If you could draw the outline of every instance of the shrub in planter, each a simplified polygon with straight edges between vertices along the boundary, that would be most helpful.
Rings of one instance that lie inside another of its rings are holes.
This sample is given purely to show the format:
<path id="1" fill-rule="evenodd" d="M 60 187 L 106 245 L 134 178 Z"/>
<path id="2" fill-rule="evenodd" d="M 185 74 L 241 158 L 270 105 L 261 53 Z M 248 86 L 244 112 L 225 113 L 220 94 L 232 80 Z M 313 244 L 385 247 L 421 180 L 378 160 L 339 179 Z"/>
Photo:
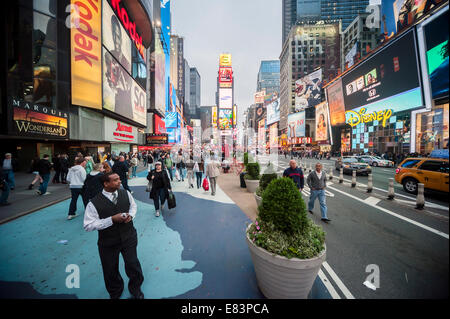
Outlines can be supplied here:
<path id="1" fill-rule="evenodd" d="M 265 173 L 261 175 L 259 187 L 261 190 L 261 195 L 257 194 L 258 196 L 262 196 L 262 193 L 270 183 L 272 180 L 277 179 L 278 175 L 275 173 Z"/>
<path id="2" fill-rule="evenodd" d="M 256 163 L 248 163 L 247 166 L 247 171 L 246 169 L 247 174 L 245 175 L 245 179 L 250 180 L 259 180 L 260 178 L 260 166 L 258 162 L 254 162 Z"/>
<path id="3" fill-rule="evenodd" d="M 302 259 L 312 258 L 317 256 L 325 249 L 325 234 L 321 227 L 317 226 L 307 217 L 306 206 L 302 197 L 296 186 L 292 180 L 288 178 L 279 178 L 271 181 L 262 194 L 262 204 L 258 207 L 259 213 L 256 222 L 249 227 L 248 231 L 249 239 L 254 242 L 257 246 L 277 255 L 289 258 L 295 257 Z"/>

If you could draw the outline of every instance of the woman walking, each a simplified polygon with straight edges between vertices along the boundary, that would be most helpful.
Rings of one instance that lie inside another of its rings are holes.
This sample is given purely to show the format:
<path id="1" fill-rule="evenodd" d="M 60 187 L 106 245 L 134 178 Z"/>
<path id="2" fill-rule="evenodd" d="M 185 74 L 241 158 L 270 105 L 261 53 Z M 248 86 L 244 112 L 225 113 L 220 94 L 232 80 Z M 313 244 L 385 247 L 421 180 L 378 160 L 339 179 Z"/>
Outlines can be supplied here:
<path id="1" fill-rule="evenodd" d="M 86 156 L 85 158 L 86 162 L 86 166 L 85 168 L 87 176 L 89 173 L 90 175 L 90 173 L 93 169 L 94 164 L 93 160 L 91 156 Z"/>
<path id="2" fill-rule="evenodd" d="M 204 169 L 204 164 L 203 160 L 200 159 L 200 163 L 197 161 L 195 162 L 193 170 L 196 176 L 197 188 L 198 189 L 200 189 L 202 185 L 202 180 Z"/>
<path id="3" fill-rule="evenodd" d="M 194 180 L 194 171 L 193 171 L 195 163 L 193 162 L 193 158 L 191 154 L 190 159 L 190 161 L 186 164 L 187 174 L 188 181 L 189 187 L 187 188 L 194 188 L 193 182 Z"/>
<path id="4" fill-rule="evenodd" d="M 184 175 L 183 173 L 186 166 L 183 157 L 183 156 L 179 151 L 178 158 L 176 165 L 177 170 L 179 171 L 180 177 L 182 180 L 183 182 L 184 180 Z"/>
<path id="5" fill-rule="evenodd" d="M 161 162 L 155 162 L 155 169 L 149 172 L 147 177 L 148 181 L 152 182 L 152 188 L 150 194 L 150 198 L 154 200 L 154 204 L 156 212 L 154 216 L 159 217 L 160 215 L 160 202 L 161 204 L 161 211 L 163 210 L 166 198 L 168 198 L 169 192 L 171 188 L 170 180 L 166 171 L 162 169 Z"/>
<path id="6" fill-rule="evenodd" d="M 138 165 L 138 161 L 137 156 L 138 155 L 134 154 L 131 160 L 132 173 L 132 177 L 137 177 L 136 172 Z"/>

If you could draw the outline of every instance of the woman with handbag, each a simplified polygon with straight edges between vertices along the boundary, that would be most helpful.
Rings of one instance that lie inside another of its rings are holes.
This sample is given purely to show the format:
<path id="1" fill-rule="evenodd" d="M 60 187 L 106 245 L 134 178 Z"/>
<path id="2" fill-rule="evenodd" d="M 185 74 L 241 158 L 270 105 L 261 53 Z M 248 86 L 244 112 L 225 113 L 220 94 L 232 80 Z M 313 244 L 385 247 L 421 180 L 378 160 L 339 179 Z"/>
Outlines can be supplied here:
<path id="1" fill-rule="evenodd" d="M 166 171 L 162 169 L 161 162 L 155 162 L 155 169 L 149 172 L 147 178 L 152 184 L 150 194 L 150 198 L 154 200 L 154 204 L 156 212 L 154 216 L 159 217 L 160 215 L 160 201 L 161 203 L 161 210 L 163 210 L 166 198 L 170 197 L 169 196 L 169 191 L 171 188 L 170 180 Z"/>
<path id="2" fill-rule="evenodd" d="M 193 161 L 193 157 L 191 154 L 190 159 L 190 161 L 186 164 L 187 174 L 189 187 L 187 188 L 194 188 L 193 182 L 194 180 L 194 168 L 195 164 Z"/>
<path id="3" fill-rule="evenodd" d="M 194 170 L 195 176 L 196 174 L 197 189 L 200 189 L 202 186 L 202 179 L 204 168 L 204 164 L 203 160 L 200 159 L 200 163 L 197 161 L 195 162 L 193 172 Z"/>

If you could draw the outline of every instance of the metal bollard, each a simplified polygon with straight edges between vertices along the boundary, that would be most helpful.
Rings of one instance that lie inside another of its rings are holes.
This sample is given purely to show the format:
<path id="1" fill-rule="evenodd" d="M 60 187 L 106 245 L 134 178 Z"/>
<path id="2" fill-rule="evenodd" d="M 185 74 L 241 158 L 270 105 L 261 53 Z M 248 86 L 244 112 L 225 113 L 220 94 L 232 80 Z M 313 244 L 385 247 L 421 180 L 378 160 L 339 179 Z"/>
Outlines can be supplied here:
<path id="1" fill-rule="evenodd" d="M 343 181 L 343 168 L 340 168 L 339 183 L 341 183 L 342 185 Z"/>
<path id="2" fill-rule="evenodd" d="M 352 178 L 351 187 L 354 188 L 356 187 L 356 170 L 352 170 Z"/>
<path id="3" fill-rule="evenodd" d="M 368 174 L 368 180 L 367 189 L 367 193 L 371 193 L 373 188 L 372 175 L 373 174 Z"/>
<path id="4" fill-rule="evenodd" d="M 388 196 L 388 198 L 389 200 L 393 200 L 395 196 L 394 189 L 394 180 L 393 178 L 389 178 Z"/>
<path id="5" fill-rule="evenodd" d="M 334 179 L 333 178 L 333 169 L 334 168 L 330 167 L 330 173 L 329 176 L 330 174 L 329 179 L 330 180 Z"/>
<path id="6" fill-rule="evenodd" d="M 416 199 L 416 209 L 420 209 L 420 210 L 424 208 L 425 204 L 424 193 L 424 184 L 420 183 L 418 183 L 418 191 Z"/>

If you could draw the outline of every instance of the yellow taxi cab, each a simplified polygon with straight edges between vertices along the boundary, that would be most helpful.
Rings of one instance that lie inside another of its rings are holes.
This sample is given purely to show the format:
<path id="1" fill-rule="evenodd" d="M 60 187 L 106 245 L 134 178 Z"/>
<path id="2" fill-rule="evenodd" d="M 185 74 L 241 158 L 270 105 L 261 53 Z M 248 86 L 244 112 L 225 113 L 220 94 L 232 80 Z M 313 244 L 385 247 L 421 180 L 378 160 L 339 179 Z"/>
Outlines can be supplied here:
<path id="1" fill-rule="evenodd" d="M 395 181 L 402 184 L 405 191 L 412 194 L 417 194 L 418 183 L 424 184 L 424 188 L 449 193 L 449 160 L 440 158 L 405 158 L 396 169 L 395 177 Z"/>

